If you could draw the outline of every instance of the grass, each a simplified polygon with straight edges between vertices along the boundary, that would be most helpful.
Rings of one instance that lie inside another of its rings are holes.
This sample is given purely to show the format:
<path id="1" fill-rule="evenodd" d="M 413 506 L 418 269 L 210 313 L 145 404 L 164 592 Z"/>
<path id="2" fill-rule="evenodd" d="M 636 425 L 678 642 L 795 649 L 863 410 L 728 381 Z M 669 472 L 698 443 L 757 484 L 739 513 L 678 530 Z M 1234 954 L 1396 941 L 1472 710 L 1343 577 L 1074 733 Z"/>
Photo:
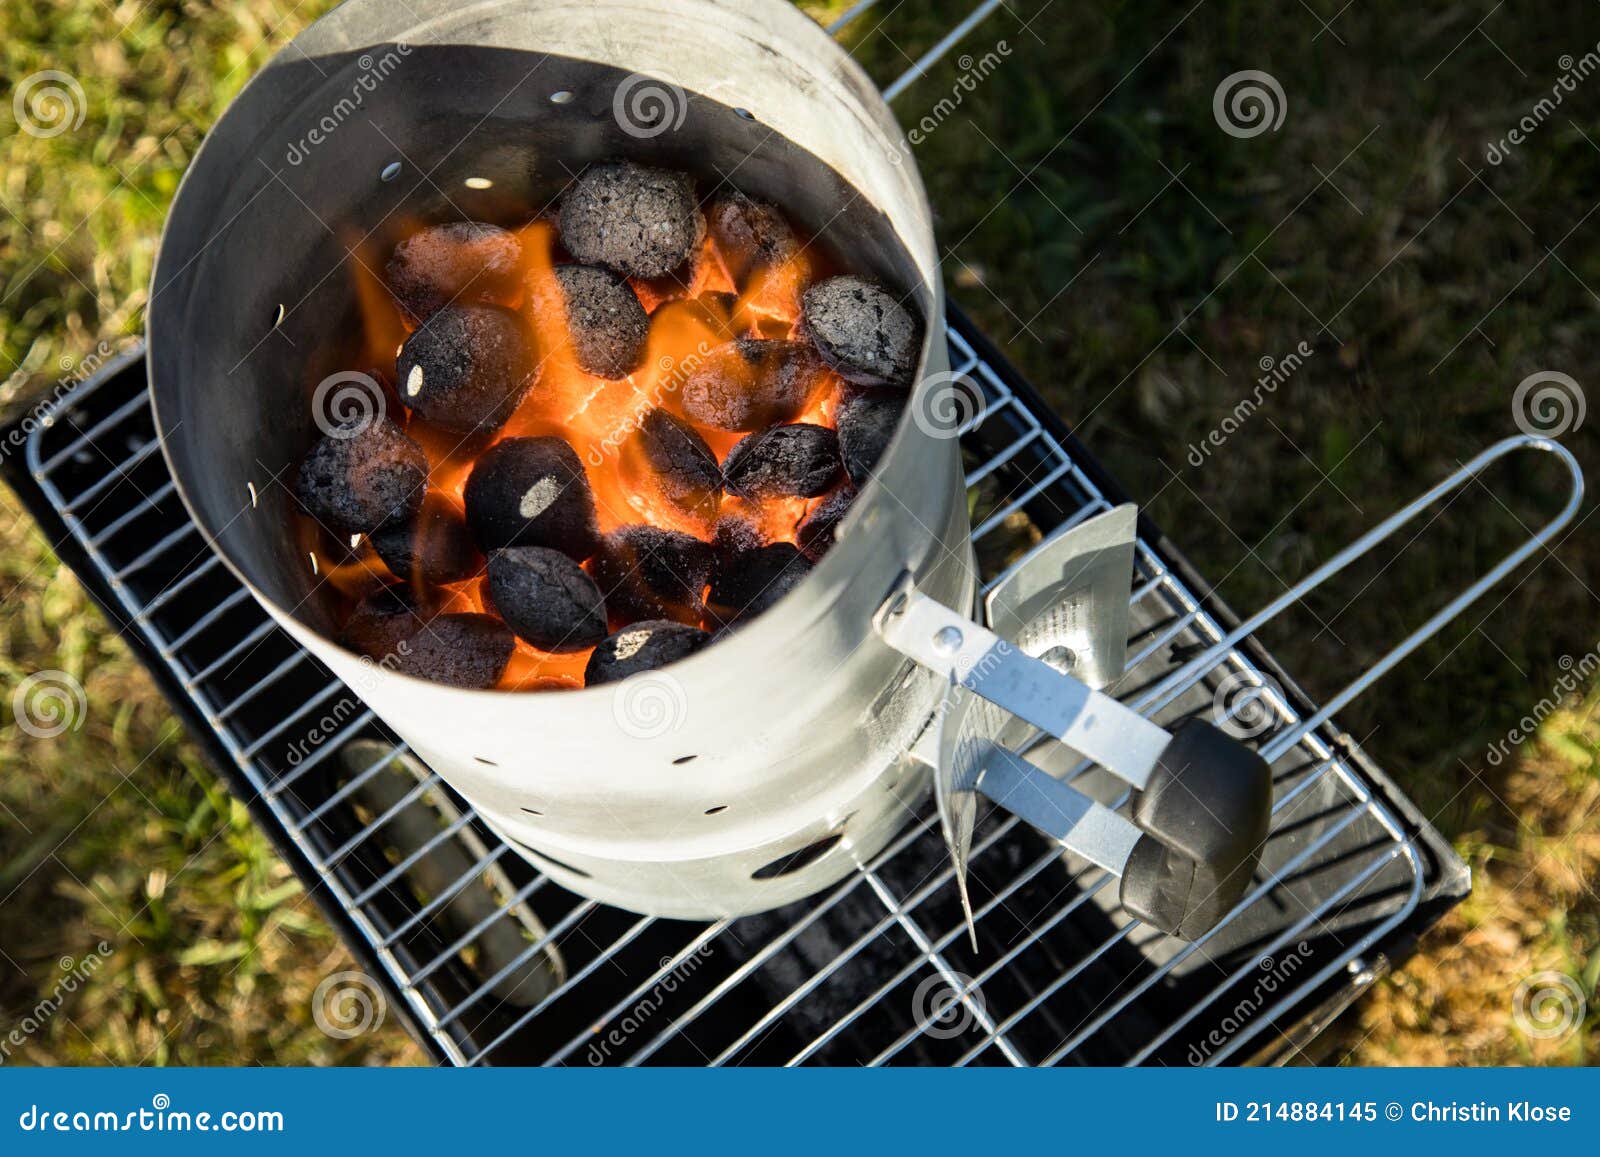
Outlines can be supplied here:
<path id="1" fill-rule="evenodd" d="M 1534 371 L 1561 371 L 1590 387 L 1600 330 L 1594 189 L 1600 185 L 1600 79 L 1582 81 L 1500 166 L 1484 155 L 1600 37 L 1594 5 L 1556 2 L 1513 15 L 1488 0 L 1416 7 L 1208 0 L 1196 8 L 1137 0 L 1076 5 L 1017 0 L 896 102 L 907 125 L 962 97 L 916 148 L 936 208 L 948 286 L 1237 608 L 1251 610 L 1486 445 L 1514 431 L 1513 388 Z M 91 706 L 84 729 L 45 743 L 7 727 L 0 739 L 0 1026 L 33 1005 L 61 968 L 107 938 L 116 953 L 19 1054 L 29 1061 L 385 1062 L 419 1057 L 396 1029 L 337 1043 L 309 1024 L 309 990 L 348 962 L 258 834 L 195 758 L 147 680 L 5 496 L 0 657 L 8 682 L 49 667 L 81 677 Z M 1593 1063 L 1600 1052 L 1600 901 L 1594 891 L 1600 848 L 1600 692 L 1591 684 L 1563 694 L 1563 655 L 1577 661 L 1597 648 L 1597 553 L 1582 522 L 1340 716 L 1475 868 L 1475 892 L 1422 946 L 1416 958 L 1333 1029 L 1334 1056 L 1356 1063 L 1508 1062 Z M 8 398 L 39 388 L 102 341 L 137 334 L 156 233 L 177 180 L 204 131 L 248 76 L 325 2 L 0 0 L 1 117 L 20 78 L 58 68 L 83 85 L 84 123 L 53 138 L 0 136 L 0 360 Z M 1328 697 L 1552 511 L 1560 500 L 1550 463 L 1516 459 L 1467 489 L 1401 553 L 1382 553 L 1263 636 L 1314 695 Z M 857 55 L 885 82 L 920 54 L 973 0 L 885 3 L 850 30 Z M 1590 1011 L 1574 1033 L 1544 1041 L 1517 1027 L 1510 996 L 1523 979 L 1552 969 L 1578 978 Z M 1244 139 L 1220 131 L 1211 101 L 1220 79 L 1246 68 L 1270 73 L 1288 103 L 1280 129 Z M 1219 448 L 1195 465 L 1189 453 L 1254 390 L 1263 357 L 1280 363 L 1303 341 L 1314 351 Z M 960 51 L 980 58 L 1003 38 L 1009 55 L 970 91 L 960 86 Z M 1554 710 L 1497 766 L 1489 753 L 1541 701 Z M 1563 437 L 1592 475 L 1600 459 L 1588 424 Z"/>

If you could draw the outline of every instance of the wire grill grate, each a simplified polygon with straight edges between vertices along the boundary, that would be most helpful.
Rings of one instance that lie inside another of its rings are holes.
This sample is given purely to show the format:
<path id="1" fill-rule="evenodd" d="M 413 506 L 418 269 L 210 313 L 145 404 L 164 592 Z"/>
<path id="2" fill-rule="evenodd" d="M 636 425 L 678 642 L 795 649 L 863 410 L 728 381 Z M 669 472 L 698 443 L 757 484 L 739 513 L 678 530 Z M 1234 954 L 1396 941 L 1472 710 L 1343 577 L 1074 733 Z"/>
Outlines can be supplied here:
<path id="1" fill-rule="evenodd" d="M 1206 1010 L 1230 1008 L 1263 957 L 1303 954 L 1304 982 L 1284 987 L 1208 1060 L 1232 1057 L 1411 916 L 1424 892 L 1424 865 L 1395 817 L 1327 737 L 1299 726 L 1303 717 L 1239 647 L 1172 689 L 1160 684 L 1183 659 L 1224 638 L 1226 630 L 1149 542 L 1139 542 L 1128 672 L 1118 692 L 1163 720 L 1210 707 L 1220 680 L 1246 680 L 1269 696 L 1256 741 L 1277 749 L 1274 836 L 1251 900 L 1211 937 L 1188 946 L 1128 922 L 1102 870 L 1064 858 L 1016 820 L 995 814 L 981 819 L 970 862 L 981 951 L 971 954 L 944 849 L 930 810 L 874 863 L 821 897 L 768 914 L 708 926 L 638 917 L 571 895 L 526 865 L 376 722 L 361 700 L 277 629 L 212 554 L 182 508 L 158 454 L 147 395 L 133 372 L 81 387 L 68 412 L 28 443 L 30 473 L 136 628 L 143 633 L 337 909 L 346 912 L 422 1033 L 453 1063 L 1045 1063 L 1172 1059 L 1211 1026 Z M 1111 502 L 1063 442 L 952 318 L 951 363 L 985 403 L 963 434 L 984 575 L 990 584 L 1033 537 L 1107 509 Z M 1093 771 L 1075 782 L 1095 792 Z"/>

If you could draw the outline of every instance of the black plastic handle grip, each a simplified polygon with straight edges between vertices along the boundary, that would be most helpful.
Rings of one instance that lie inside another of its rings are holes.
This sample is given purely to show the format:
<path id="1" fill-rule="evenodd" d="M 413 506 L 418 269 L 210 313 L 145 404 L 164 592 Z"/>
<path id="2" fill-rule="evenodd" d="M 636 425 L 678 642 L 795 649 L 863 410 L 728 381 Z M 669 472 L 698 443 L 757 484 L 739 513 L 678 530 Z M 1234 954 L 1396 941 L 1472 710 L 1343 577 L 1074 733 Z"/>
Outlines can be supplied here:
<path id="1" fill-rule="evenodd" d="M 1147 785 L 1134 802 L 1132 820 L 1144 832 L 1125 865 L 1120 894 L 1123 907 L 1135 917 L 1167 933 L 1191 940 L 1210 930 L 1241 900 L 1251 880 L 1270 829 L 1272 791 L 1270 767 L 1258 753 L 1204 721 L 1190 718 L 1176 728 Z"/>

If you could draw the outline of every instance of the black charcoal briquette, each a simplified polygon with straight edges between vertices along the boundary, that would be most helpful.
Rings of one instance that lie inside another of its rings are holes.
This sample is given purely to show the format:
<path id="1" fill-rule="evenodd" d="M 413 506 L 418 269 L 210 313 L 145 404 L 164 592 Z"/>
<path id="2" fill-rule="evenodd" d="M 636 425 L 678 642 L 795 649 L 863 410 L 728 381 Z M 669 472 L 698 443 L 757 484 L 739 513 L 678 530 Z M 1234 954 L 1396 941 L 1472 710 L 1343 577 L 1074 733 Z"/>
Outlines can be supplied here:
<path id="1" fill-rule="evenodd" d="M 905 404 L 905 397 L 897 392 L 881 391 L 862 391 L 847 399 L 839 408 L 837 419 L 840 451 L 845 469 L 852 483 L 859 488 L 870 478 L 882 454 L 894 436 Z"/>
<path id="2" fill-rule="evenodd" d="M 773 427 L 745 437 L 731 449 L 722 467 L 728 492 L 749 499 L 821 496 L 837 481 L 841 471 L 839 441 L 834 431 L 822 426 L 801 423 Z"/>
<path id="3" fill-rule="evenodd" d="M 564 265 L 556 268 L 554 273 L 563 293 L 568 329 L 578 365 L 587 373 L 613 380 L 623 379 L 638 367 L 644 355 L 649 328 L 649 319 L 635 292 L 627 281 L 608 270 L 596 266 Z"/>
<path id="4" fill-rule="evenodd" d="M 713 452 L 694 428 L 659 407 L 646 413 L 631 441 L 655 480 L 662 497 L 676 509 L 701 523 L 709 525 L 715 517 L 722 498 L 724 485 L 721 468 Z"/>
<path id="5" fill-rule="evenodd" d="M 523 321 L 509 310 L 487 305 L 454 305 L 434 313 L 402 346 L 396 370 L 402 403 L 427 420 L 462 434 L 493 432 L 506 422 L 524 397 L 537 371 L 530 339 Z"/>
<path id="6" fill-rule="evenodd" d="M 802 326 L 834 371 L 854 384 L 870 386 L 909 386 L 914 373 L 920 345 L 920 327 L 912 313 L 884 288 L 859 276 L 843 275 L 819 282 L 806 289 L 802 301 Z"/>
<path id="7" fill-rule="evenodd" d="M 404 584 L 391 584 L 371 592 L 360 601 L 344 625 L 339 637 L 341 644 L 376 661 L 385 662 L 400 655 L 402 645 L 423 627 L 428 613 L 419 604 L 411 588 Z"/>
<path id="8" fill-rule="evenodd" d="M 853 504 L 857 494 L 849 485 L 842 485 L 826 497 L 809 512 L 797 527 L 796 535 L 799 548 L 810 562 L 817 563 L 834 544 L 838 525 Z"/>
<path id="9" fill-rule="evenodd" d="M 589 167 L 563 199 L 559 216 L 560 239 L 567 250 L 582 263 L 603 265 L 628 276 L 647 278 L 663 276 L 681 266 L 704 236 L 705 221 L 697 205 L 691 178 L 683 174 L 627 163 L 608 163 Z"/>
<path id="10" fill-rule="evenodd" d="M 571 653 L 591 648 L 606 636 L 608 629 L 606 609 L 601 591 L 587 573 L 567 555 L 549 548 L 521 546 L 496 550 L 488 557 L 486 590 L 493 608 L 519 638 L 540 650 L 551 653 Z"/>
<path id="11" fill-rule="evenodd" d="M 598 543 L 599 535 L 593 495 L 578 455 L 559 437 L 509 438 L 495 444 L 478 459 L 464 489 L 467 521 L 478 544 L 485 552 L 512 545 L 544 546 L 561 551 L 579 563 L 590 556 Z"/>
<path id="12" fill-rule="evenodd" d="M 608 637 L 598 645 L 588 660 L 585 673 L 585 686 L 592 687 L 621 680 L 631 676 L 662 667 L 693 654 L 711 641 L 711 636 L 703 630 L 680 623 L 662 620 L 635 623 Z"/>
<path id="13" fill-rule="evenodd" d="M 709 606 L 715 617 L 727 626 L 740 624 L 770 608 L 801 581 L 810 572 L 810 564 L 792 543 L 778 542 L 752 550 L 739 552 L 719 558 L 708 599 Z"/>
<path id="14" fill-rule="evenodd" d="M 512 632 L 498 619 L 488 614 L 453 613 L 435 616 L 406 641 L 396 664 L 397 669 L 406 674 L 452 686 L 471 689 L 491 689 L 499 681 L 514 650 L 515 642 Z"/>
<path id="15" fill-rule="evenodd" d="M 799 253 L 800 245 L 792 229 L 780 210 L 770 204 L 755 200 L 735 191 L 716 198 L 706 211 L 707 225 L 730 276 L 740 286 L 757 269 L 770 267 L 791 259 Z"/>
<path id="16" fill-rule="evenodd" d="M 476 575 L 484 565 L 483 555 L 476 546 L 459 508 L 440 494 L 430 492 L 414 517 L 388 522 L 371 533 L 368 539 L 383 562 L 398 579 L 440 584 L 459 582 Z"/>
<path id="17" fill-rule="evenodd" d="M 606 537 L 591 563 L 595 579 L 613 617 L 630 620 L 652 620 L 671 619 L 696 625 L 703 615 L 703 595 L 713 568 L 713 546 L 686 533 L 642 524 L 622 527 Z"/>
<path id="18" fill-rule="evenodd" d="M 410 317 L 420 323 L 449 304 L 507 303 L 516 297 L 520 272 L 521 246 L 515 235 L 497 226 L 476 222 L 455 222 L 424 228 L 398 244 L 386 265 L 386 277 L 390 290 Z"/>
<path id="19" fill-rule="evenodd" d="M 423 504 L 429 464 L 422 447 L 386 419 L 379 418 L 336 428 L 313 446 L 297 472 L 295 493 L 305 510 L 333 534 L 342 537 L 367 533 L 392 520 L 410 518 Z"/>
<path id="20" fill-rule="evenodd" d="M 752 431 L 797 417 L 813 394 L 828 381 L 827 366 L 809 343 L 778 339 L 741 338 L 714 348 L 698 363 L 682 385 L 682 409 L 689 418 L 708 426 L 732 432 Z"/>

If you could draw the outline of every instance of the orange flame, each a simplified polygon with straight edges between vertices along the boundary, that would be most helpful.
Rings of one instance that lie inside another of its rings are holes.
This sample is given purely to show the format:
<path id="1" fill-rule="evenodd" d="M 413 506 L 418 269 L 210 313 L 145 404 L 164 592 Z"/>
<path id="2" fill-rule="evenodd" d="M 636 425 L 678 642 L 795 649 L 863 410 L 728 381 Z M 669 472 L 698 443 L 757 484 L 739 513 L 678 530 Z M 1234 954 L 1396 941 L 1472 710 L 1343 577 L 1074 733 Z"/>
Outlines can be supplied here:
<path id="1" fill-rule="evenodd" d="M 662 498 L 640 456 L 623 452 L 645 416 L 658 406 L 687 421 L 679 400 L 684 383 L 715 348 L 737 337 L 791 338 L 799 335 L 800 295 L 813 278 L 824 274 L 823 261 L 810 243 L 782 263 L 753 270 L 742 285 L 735 284 L 726 261 L 709 233 L 689 262 L 684 277 L 629 281 L 650 318 L 645 355 L 636 371 L 615 382 L 586 373 L 578 366 L 555 269 L 566 257 L 552 221 L 539 218 L 516 229 L 524 261 L 520 292 L 498 304 L 520 311 L 529 324 L 538 360 L 525 399 L 494 439 L 548 435 L 564 438 L 583 462 L 603 534 L 629 524 L 645 523 L 709 539 L 718 515 L 739 517 L 755 526 L 766 540 L 794 542 L 798 524 L 822 499 L 743 500 L 729 494 L 717 508 L 685 513 Z M 361 359 L 393 381 L 397 353 L 413 328 L 376 274 L 382 259 L 369 250 L 353 263 L 361 324 Z M 467 477 L 486 444 L 463 445 L 460 436 L 404 412 L 392 415 L 423 448 L 430 463 L 429 486 L 460 506 Z M 364 541 L 354 554 L 313 529 L 307 544 L 323 577 L 352 602 L 395 578 Z M 504 690 L 581 688 L 589 651 L 562 656 L 541 652 L 520 640 L 497 687 Z M 444 612 L 486 610 L 480 580 L 428 590 L 426 603 Z M 832 427 L 839 384 L 832 376 L 795 420 Z M 720 460 L 744 436 L 691 423 Z"/>

